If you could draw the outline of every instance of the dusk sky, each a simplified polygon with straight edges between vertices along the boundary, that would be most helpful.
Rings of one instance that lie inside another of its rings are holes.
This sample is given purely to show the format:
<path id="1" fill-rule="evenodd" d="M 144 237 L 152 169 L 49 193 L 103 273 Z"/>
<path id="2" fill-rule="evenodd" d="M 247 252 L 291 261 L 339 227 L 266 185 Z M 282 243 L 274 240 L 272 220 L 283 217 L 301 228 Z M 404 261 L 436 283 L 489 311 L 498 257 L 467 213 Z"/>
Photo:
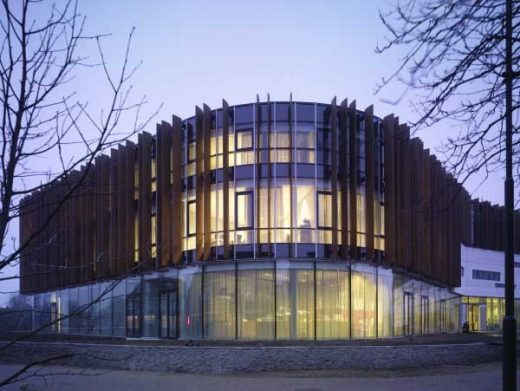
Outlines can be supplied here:
<path id="1" fill-rule="evenodd" d="M 363 109 L 373 103 L 376 116 L 383 117 L 393 112 L 404 122 L 414 117 L 406 99 L 393 106 L 382 101 L 394 99 L 402 91 L 395 86 L 374 96 L 375 87 L 382 77 L 389 75 L 399 63 L 399 53 L 395 51 L 380 55 L 375 53 L 376 43 L 383 43 L 386 32 L 377 13 L 397 2 L 393 0 L 369 1 L 354 0 L 296 1 L 266 0 L 258 1 L 224 0 L 215 1 L 189 0 L 157 1 L 128 0 L 122 1 L 91 0 L 80 3 L 80 11 L 87 16 L 86 34 L 113 33 L 102 42 L 110 65 L 116 68 L 123 56 L 126 38 L 134 25 L 136 29 L 131 51 L 131 60 L 144 62 L 132 80 L 136 99 L 145 93 L 149 102 L 145 110 L 150 113 L 162 103 L 163 107 L 148 131 L 155 133 L 155 122 L 169 121 L 173 113 L 184 119 L 194 114 L 194 106 L 206 103 L 212 108 L 219 108 L 224 97 L 232 105 L 254 101 L 257 93 L 263 101 L 269 92 L 272 100 L 288 100 L 291 92 L 294 100 L 324 102 L 328 103 L 335 95 L 340 102 L 345 98 L 357 101 L 358 108 Z M 78 92 L 78 98 L 89 101 L 93 107 L 102 104 L 104 95 L 100 87 L 99 70 L 89 69 L 79 74 L 70 86 Z M 503 187 L 500 174 L 478 187 L 479 179 L 472 179 L 466 186 L 473 196 L 503 204 Z M 427 147 L 434 150 L 448 134 L 457 130 L 447 124 L 418 133 Z M 96 53 L 92 41 L 84 48 L 94 63 Z M 16 289 L 18 281 L 3 285 L 2 291 Z M 18 227 L 12 224 L 11 235 L 16 235 Z"/>
<path id="2" fill-rule="evenodd" d="M 367 1 L 355 0 L 330 0 L 319 2 L 306 0 L 290 1 L 273 0 L 253 1 L 228 0 L 218 1 L 189 0 L 152 1 L 127 0 L 123 3 L 92 0 L 81 4 L 81 12 L 87 16 L 86 34 L 113 33 L 102 42 L 111 65 L 116 69 L 123 56 L 126 39 L 132 27 L 136 28 L 131 53 L 133 62 L 144 61 L 132 81 L 137 97 L 145 94 L 150 102 L 147 107 L 149 114 L 162 103 L 162 109 L 154 122 L 169 121 L 172 113 L 184 118 L 194 115 L 194 106 L 206 103 L 212 108 L 219 108 L 224 97 L 232 105 L 254 101 L 257 93 L 263 101 L 269 92 L 271 100 L 288 100 L 291 92 L 294 100 L 328 102 L 333 98 L 355 100 L 361 110 L 373 103 L 375 114 L 382 117 L 394 112 L 404 122 L 415 118 L 409 104 L 412 94 L 396 104 L 384 103 L 401 95 L 402 86 L 394 85 L 375 96 L 376 85 L 399 65 L 400 53 L 396 50 L 383 54 L 375 54 L 376 46 L 385 42 L 386 30 L 379 18 L 379 10 L 385 11 L 395 4 L 394 0 Z M 503 204 L 502 178 L 498 175 L 479 187 L 481 179 L 470 180 L 466 187 L 474 196 Z M 449 123 L 418 133 L 425 145 L 433 150 L 450 134 L 458 131 Z M 100 98 L 96 78 L 79 78 L 78 94 L 94 103 Z M 153 124 L 148 131 L 156 132 Z M 96 59 L 93 50 L 90 58 Z"/>

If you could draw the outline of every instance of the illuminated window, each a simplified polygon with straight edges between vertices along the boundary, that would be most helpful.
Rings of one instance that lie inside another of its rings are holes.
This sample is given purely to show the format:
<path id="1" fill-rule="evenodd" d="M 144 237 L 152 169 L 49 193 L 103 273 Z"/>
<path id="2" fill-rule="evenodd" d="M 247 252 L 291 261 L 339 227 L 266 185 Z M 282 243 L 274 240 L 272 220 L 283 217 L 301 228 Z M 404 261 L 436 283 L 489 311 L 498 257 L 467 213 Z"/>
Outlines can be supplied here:
<path id="1" fill-rule="evenodd" d="M 253 130 L 251 129 L 246 129 L 244 130 L 237 130 L 236 133 L 236 151 L 242 151 L 251 150 L 253 147 Z"/>
<path id="2" fill-rule="evenodd" d="M 134 217 L 134 262 L 138 262 L 139 260 L 139 220 L 137 212 Z"/>
<path id="3" fill-rule="evenodd" d="M 156 158 L 152 159 L 151 168 L 151 176 L 152 180 L 156 179 L 157 174 L 157 170 L 156 159 L 154 159 Z"/>
<path id="4" fill-rule="evenodd" d="M 332 228 L 332 194 L 329 192 L 318 192 L 318 228 L 324 228 L 328 229 Z"/>
<path id="5" fill-rule="evenodd" d="M 253 215 L 254 211 L 253 200 L 253 191 L 247 191 L 245 192 L 236 192 L 236 229 L 253 229 Z"/>
<path id="6" fill-rule="evenodd" d="M 188 147 L 188 162 L 190 162 L 195 161 L 196 157 L 196 144 L 194 143 L 190 143 Z"/>
<path id="7" fill-rule="evenodd" d="M 188 219 L 187 223 L 188 231 L 188 236 L 197 234 L 196 233 L 196 201 L 194 200 L 188 202 Z"/>
<path id="8" fill-rule="evenodd" d="M 253 130 L 251 129 L 236 130 L 236 165 L 241 165 L 254 164 L 253 139 Z"/>
<path id="9" fill-rule="evenodd" d="M 297 202 L 296 209 L 297 217 L 296 228 L 315 228 L 315 190 L 314 186 L 306 185 L 296 185 Z"/>
<path id="10" fill-rule="evenodd" d="M 152 258 L 156 258 L 157 256 L 157 217 L 156 215 L 152 215 L 151 222 L 151 254 Z"/>

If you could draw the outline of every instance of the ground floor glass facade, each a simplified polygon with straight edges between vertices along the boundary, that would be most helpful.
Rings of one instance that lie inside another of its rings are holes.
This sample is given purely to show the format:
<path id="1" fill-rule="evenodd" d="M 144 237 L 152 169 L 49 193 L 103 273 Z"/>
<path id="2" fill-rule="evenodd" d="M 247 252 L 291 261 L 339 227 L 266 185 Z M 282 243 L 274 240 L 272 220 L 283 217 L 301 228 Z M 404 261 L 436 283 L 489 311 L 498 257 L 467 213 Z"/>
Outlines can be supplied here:
<path id="1" fill-rule="evenodd" d="M 483 297 L 465 296 L 461 298 L 460 317 L 462 323 L 468 322 L 469 331 L 499 331 L 502 327 L 502 322 L 505 315 L 505 298 L 489 297 Z M 520 312 L 520 300 L 515 298 L 515 318 L 519 320 Z"/>
<path id="2" fill-rule="evenodd" d="M 59 319 L 46 331 L 66 334 L 113 336 L 220 340 L 231 339 L 257 340 L 374 338 L 454 331 L 460 330 L 461 298 L 448 290 L 395 272 L 390 269 L 361 263 L 317 261 L 267 261 L 215 263 L 170 270 L 28 296 L 23 301 L 33 314 L 29 328 L 41 328 L 53 320 Z"/>

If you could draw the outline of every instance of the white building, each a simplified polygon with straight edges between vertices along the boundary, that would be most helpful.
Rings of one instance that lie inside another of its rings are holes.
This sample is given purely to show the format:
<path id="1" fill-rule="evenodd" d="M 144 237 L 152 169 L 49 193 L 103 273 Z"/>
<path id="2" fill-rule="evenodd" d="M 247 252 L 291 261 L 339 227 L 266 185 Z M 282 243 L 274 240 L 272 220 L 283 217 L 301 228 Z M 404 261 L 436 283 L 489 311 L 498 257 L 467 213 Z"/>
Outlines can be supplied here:
<path id="1" fill-rule="evenodd" d="M 460 311 L 460 325 L 468 321 L 471 331 L 481 331 L 499 329 L 505 312 L 505 306 L 504 296 L 505 292 L 504 253 L 499 251 L 485 250 L 461 245 L 461 286 L 455 289 L 456 293 L 462 296 Z M 515 254 L 515 299 L 520 299 L 520 254 Z M 515 311 L 517 318 L 520 313 L 520 300 L 515 300 Z"/>

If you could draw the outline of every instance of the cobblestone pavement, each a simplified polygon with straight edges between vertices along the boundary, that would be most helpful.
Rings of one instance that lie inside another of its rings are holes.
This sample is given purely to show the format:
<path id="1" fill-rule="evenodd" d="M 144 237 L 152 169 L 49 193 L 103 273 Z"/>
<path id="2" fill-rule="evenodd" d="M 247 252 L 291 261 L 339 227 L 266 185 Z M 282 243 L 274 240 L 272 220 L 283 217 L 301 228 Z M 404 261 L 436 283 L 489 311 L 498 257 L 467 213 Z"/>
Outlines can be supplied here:
<path id="1" fill-rule="evenodd" d="M 126 371 L 81 370 L 76 368 L 61 367 L 57 366 L 30 369 L 32 377 L 18 383 L 8 386 L 6 390 L 38 391 L 43 390 L 69 390 L 96 391 L 107 390 L 114 391 L 171 390 L 196 391 L 240 390 L 255 391 L 260 390 L 279 391 L 371 390 L 419 390 L 423 391 L 436 390 L 448 391 L 452 390 L 493 391 L 501 389 L 501 363 L 489 363 L 470 366 L 459 366 L 441 367 L 432 369 L 391 371 L 320 370 L 314 371 L 274 372 L 234 375 L 196 375 Z M 22 366 L 0 363 L 0 379 L 4 379 Z"/>

